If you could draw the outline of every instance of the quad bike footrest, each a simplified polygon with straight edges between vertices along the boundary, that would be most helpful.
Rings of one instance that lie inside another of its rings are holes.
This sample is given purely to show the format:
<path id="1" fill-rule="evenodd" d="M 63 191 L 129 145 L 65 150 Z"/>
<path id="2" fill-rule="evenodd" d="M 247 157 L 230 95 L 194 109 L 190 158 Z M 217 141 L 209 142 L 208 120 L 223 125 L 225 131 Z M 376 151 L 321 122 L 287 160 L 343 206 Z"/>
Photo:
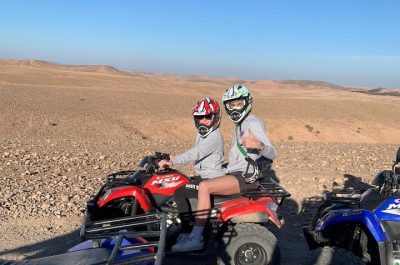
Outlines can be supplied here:
<path id="1" fill-rule="evenodd" d="M 323 245 L 324 242 L 328 242 L 329 240 L 325 238 L 319 233 L 311 229 L 310 225 L 304 225 L 303 228 L 303 232 L 304 236 L 306 239 L 308 246 L 310 249 L 314 249 Z"/>

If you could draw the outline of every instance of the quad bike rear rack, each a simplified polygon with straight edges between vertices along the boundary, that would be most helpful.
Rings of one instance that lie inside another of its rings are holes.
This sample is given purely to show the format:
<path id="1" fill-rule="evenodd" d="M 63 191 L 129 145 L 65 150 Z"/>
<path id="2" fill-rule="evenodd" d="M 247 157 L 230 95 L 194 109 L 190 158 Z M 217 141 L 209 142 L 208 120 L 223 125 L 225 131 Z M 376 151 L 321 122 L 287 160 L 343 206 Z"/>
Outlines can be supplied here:
<path id="1" fill-rule="evenodd" d="M 353 204 L 357 204 L 361 201 L 361 196 L 365 190 L 347 189 L 343 190 L 336 190 L 329 192 L 325 193 L 323 197 L 324 201 L 332 203 Z"/>
<path id="2" fill-rule="evenodd" d="M 164 213 L 155 213 L 112 219 L 103 221 L 91 222 L 84 225 L 81 230 L 81 238 L 85 240 L 92 240 L 93 247 L 98 247 L 101 239 L 110 238 L 115 238 L 115 244 L 112 250 L 109 258 L 105 265 L 124 265 L 137 264 L 145 262 L 154 262 L 155 265 L 161 265 L 164 255 L 166 228 L 166 217 Z M 116 260 L 117 254 L 122 251 L 143 250 L 147 250 L 150 248 L 155 248 L 158 250 L 153 253 L 148 253 L 127 259 L 120 260 Z M 139 238 L 141 242 L 136 242 L 130 245 L 122 246 L 123 239 L 127 239 L 129 238 Z"/>
<path id="3" fill-rule="evenodd" d="M 259 185 L 257 189 L 248 190 L 244 190 L 242 194 L 243 196 L 250 197 L 268 196 L 273 197 L 277 199 L 280 205 L 281 205 L 284 199 L 291 196 L 291 194 L 286 190 L 277 182 L 271 178 L 264 178 L 257 180 L 259 181 Z"/>

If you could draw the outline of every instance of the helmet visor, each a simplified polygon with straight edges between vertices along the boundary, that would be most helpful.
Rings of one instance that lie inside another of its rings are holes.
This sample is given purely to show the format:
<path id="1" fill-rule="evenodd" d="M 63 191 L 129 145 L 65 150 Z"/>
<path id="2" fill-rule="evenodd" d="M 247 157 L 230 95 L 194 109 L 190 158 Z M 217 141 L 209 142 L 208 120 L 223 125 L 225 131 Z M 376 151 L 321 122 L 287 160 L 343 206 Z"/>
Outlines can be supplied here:
<path id="1" fill-rule="evenodd" d="M 226 108 L 229 110 L 238 110 L 242 109 L 245 105 L 245 99 L 234 99 L 236 100 L 232 100 L 225 103 Z"/>
<path id="2" fill-rule="evenodd" d="M 199 121 L 204 119 L 209 120 L 211 120 L 213 117 L 213 115 L 211 114 L 207 115 L 194 115 L 194 119 L 199 120 Z"/>

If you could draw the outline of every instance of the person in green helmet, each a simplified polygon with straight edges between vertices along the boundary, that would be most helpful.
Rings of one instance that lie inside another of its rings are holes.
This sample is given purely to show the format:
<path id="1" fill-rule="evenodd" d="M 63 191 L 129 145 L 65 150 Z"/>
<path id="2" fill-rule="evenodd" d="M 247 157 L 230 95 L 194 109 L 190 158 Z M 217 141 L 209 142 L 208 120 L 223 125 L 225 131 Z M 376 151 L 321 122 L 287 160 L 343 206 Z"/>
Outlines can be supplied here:
<path id="1" fill-rule="evenodd" d="M 250 91 L 243 85 L 237 84 L 228 88 L 223 95 L 222 100 L 226 111 L 230 119 L 234 122 L 235 126 L 233 133 L 231 148 L 228 157 L 228 164 L 226 170 L 226 175 L 210 179 L 203 180 L 199 185 L 196 222 L 189 236 L 174 246 L 175 250 L 181 252 L 198 250 L 203 248 L 203 230 L 211 207 L 210 194 L 227 195 L 240 193 L 245 189 L 254 189 L 258 187 L 257 179 L 258 175 L 258 171 L 256 167 L 251 167 L 246 160 L 247 156 L 255 161 L 262 156 L 271 163 L 275 159 L 276 153 L 275 149 L 267 137 L 265 126 L 262 120 L 256 116 L 251 114 L 253 100 Z"/>

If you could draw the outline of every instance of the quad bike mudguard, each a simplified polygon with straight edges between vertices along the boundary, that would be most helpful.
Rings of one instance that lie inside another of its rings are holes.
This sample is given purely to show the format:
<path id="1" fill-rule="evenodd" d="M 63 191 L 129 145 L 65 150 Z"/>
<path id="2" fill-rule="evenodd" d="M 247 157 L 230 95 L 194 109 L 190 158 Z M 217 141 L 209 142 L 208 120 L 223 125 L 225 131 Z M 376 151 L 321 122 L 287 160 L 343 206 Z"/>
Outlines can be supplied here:
<path id="1" fill-rule="evenodd" d="M 278 208 L 278 202 L 274 198 L 268 197 L 262 197 L 256 200 L 251 200 L 248 198 L 243 197 L 241 199 L 228 202 L 222 204 L 220 209 L 221 213 L 220 219 L 223 222 L 230 220 L 234 223 L 244 223 L 248 222 L 255 223 L 268 223 L 266 222 L 271 221 L 278 227 L 282 226 L 277 213 L 275 212 Z"/>
<path id="2" fill-rule="evenodd" d="M 122 186 L 120 187 L 112 188 L 108 190 L 100 197 L 99 198 L 96 203 L 98 208 L 101 208 L 113 200 L 120 198 L 128 197 L 132 197 L 136 199 L 139 203 L 143 209 L 144 211 L 148 211 L 153 208 L 149 199 L 147 195 L 143 189 L 139 187 L 135 186 Z"/>
<path id="3" fill-rule="evenodd" d="M 284 199 L 292 195 L 271 178 L 263 178 L 259 180 L 259 187 L 255 190 L 245 190 L 242 194 L 243 197 L 241 199 L 223 203 L 220 210 L 221 214 L 221 220 L 224 221 L 230 220 L 235 223 L 244 223 L 248 222 L 257 223 L 265 223 L 270 221 L 278 227 L 281 227 L 281 223 L 280 218 L 277 212 L 279 206 L 283 203 Z"/>

